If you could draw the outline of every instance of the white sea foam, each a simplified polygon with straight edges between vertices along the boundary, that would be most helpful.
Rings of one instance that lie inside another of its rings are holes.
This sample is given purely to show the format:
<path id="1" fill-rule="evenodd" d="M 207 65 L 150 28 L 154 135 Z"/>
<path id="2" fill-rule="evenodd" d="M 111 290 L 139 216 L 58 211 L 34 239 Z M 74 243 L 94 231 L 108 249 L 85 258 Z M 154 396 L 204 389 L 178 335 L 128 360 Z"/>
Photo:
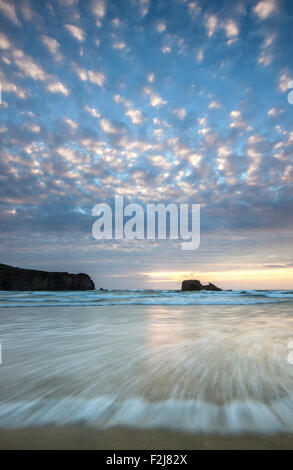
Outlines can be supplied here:
<path id="1" fill-rule="evenodd" d="M 236 401 L 220 406 L 214 404 L 193 400 L 167 400 L 157 403 L 151 403 L 136 397 L 120 403 L 113 397 L 102 396 L 88 401 L 75 398 L 41 401 L 35 401 L 27 403 L 14 403 L 0 407 L 0 427 L 8 429 L 53 425 L 57 426 L 86 424 L 99 429 L 104 429 L 116 426 L 129 426 L 144 429 L 164 428 L 170 430 L 203 433 L 235 434 L 240 433 L 260 433 L 293 432 L 293 397 L 275 401 L 268 405 L 260 402 Z"/>

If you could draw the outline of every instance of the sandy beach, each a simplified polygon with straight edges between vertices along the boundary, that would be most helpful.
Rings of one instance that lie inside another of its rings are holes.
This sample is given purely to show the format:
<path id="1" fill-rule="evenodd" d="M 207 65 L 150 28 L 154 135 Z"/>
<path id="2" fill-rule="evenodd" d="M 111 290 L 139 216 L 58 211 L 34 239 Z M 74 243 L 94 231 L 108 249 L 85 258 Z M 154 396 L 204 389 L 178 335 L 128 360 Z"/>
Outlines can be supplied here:
<path id="1" fill-rule="evenodd" d="M 283 434 L 271 436 L 249 435 L 238 436 L 196 435 L 172 432 L 161 430 L 141 431 L 116 427 L 111 429 L 100 431 L 90 428 L 84 427 L 50 428 L 35 428 L 20 430 L 0 432 L 0 450 L 289 450 L 293 449 L 293 435 Z"/>

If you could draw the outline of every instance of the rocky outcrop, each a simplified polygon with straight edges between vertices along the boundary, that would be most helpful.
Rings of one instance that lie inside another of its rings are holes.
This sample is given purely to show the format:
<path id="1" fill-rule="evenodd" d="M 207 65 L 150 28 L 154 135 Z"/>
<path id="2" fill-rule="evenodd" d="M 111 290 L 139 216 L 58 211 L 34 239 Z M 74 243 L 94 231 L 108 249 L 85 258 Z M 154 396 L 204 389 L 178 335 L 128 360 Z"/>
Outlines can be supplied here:
<path id="1" fill-rule="evenodd" d="M 50 272 L 17 268 L 2 264 L 0 264 L 0 290 L 29 291 L 79 291 L 94 290 L 95 286 L 90 277 L 86 274 L 72 274 L 60 272 Z"/>
<path id="2" fill-rule="evenodd" d="M 219 288 L 210 282 L 208 285 L 204 285 L 198 280 L 186 280 L 182 282 L 182 291 L 199 291 L 203 290 L 212 291 L 221 291 L 223 290 Z"/>

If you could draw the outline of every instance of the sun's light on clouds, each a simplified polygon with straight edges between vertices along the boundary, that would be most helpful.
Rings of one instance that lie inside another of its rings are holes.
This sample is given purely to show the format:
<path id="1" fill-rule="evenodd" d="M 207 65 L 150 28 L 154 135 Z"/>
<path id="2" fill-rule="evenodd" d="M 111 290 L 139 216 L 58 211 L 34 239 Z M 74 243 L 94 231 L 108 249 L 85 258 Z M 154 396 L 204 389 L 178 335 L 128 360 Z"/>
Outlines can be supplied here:
<path id="1" fill-rule="evenodd" d="M 278 0 L 262 0 L 258 2 L 254 8 L 254 11 L 257 16 L 262 19 L 265 19 L 277 11 L 278 5 Z"/>
<path id="2" fill-rule="evenodd" d="M 155 0 L 124 0 L 123 5 L 115 0 L 54 0 L 48 2 L 0 0 L 0 80 L 2 91 L 1 115 L 0 196 L 0 220 L 4 230 L 1 240 L 3 249 L 9 249 L 6 234 L 23 230 L 26 247 L 19 247 L 16 235 L 10 237 L 11 245 L 27 263 L 32 250 L 44 251 L 44 260 L 49 259 L 52 251 L 59 261 L 65 253 L 57 255 L 55 246 L 74 232 L 77 251 L 91 263 L 109 251 L 117 255 L 115 269 L 123 273 L 125 252 L 129 253 L 128 267 L 136 277 L 138 271 L 156 273 L 147 280 L 178 282 L 198 267 L 198 278 L 205 281 L 263 276 L 281 277 L 291 276 L 291 267 L 261 269 L 274 256 L 273 264 L 293 263 L 290 253 L 292 226 L 293 137 L 292 128 L 292 108 L 287 101 L 293 72 L 290 60 L 293 31 L 289 26 L 289 2 L 276 0 L 208 2 L 196 0 L 166 2 L 162 9 Z M 119 245 L 97 246 L 91 238 L 91 207 L 101 200 L 111 201 L 116 193 L 141 202 L 194 202 L 202 205 L 202 246 L 192 259 L 184 258 L 173 245 Z M 153 268 L 148 257 L 139 270 L 134 261 L 137 253 L 146 250 L 154 253 Z M 244 265 L 253 252 L 260 267 L 246 270 Z M 240 268 L 223 269 L 222 265 L 230 256 Z M 284 238 L 284 249 L 273 239 L 278 230 Z M 54 246 L 44 247 L 49 234 L 57 240 Z M 174 264 L 168 276 L 164 267 L 171 259 Z M 31 246 L 28 241 L 30 236 L 36 239 Z"/>
<path id="3" fill-rule="evenodd" d="M 84 37 L 85 35 L 83 29 L 75 25 L 70 24 L 66 24 L 65 26 L 68 32 L 76 39 L 80 42 L 84 41 Z"/>

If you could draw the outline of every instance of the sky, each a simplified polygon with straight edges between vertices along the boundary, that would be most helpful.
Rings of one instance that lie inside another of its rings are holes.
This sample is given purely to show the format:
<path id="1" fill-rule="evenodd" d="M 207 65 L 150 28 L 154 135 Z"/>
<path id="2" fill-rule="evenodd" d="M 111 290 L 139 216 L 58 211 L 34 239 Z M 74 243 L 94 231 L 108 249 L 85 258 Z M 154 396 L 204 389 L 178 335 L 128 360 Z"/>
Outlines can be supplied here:
<path id="1" fill-rule="evenodd" d="M 0 262 L 28 268 L 89 273 L 100 288 L 179 288 L 183 279 L 193 278 L 215 283 L 224 288 L 293 289 L 293 255 L 292 246 L 293 224 L 293 106 L 288 98 L 293 82 L 293 1 L 287 0 L 0 0 L 0 81 L 2 92 L 0 114 Z M 97 203 L 113 201 L 115 196 L 124 196 L 126 202 L 153 203 L 184 203 L 201 205 L 201 244 L 197 251 L 182 251 L 180 242 L 175 240 L 94 240 L 92 233 L 92 209 Z"/>

